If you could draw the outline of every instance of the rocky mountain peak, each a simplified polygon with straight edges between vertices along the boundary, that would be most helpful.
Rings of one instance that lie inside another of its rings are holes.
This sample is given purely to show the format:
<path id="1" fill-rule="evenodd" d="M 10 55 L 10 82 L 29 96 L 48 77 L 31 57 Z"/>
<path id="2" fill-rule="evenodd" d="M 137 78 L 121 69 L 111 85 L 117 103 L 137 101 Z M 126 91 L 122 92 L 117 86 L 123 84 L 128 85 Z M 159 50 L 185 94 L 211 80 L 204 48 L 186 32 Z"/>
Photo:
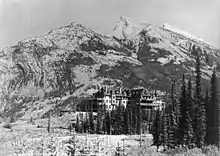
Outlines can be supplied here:
<path id="1" fill-rule="evenodd" d="M 126 28 L 128 25 L 134 25 L 129 17 L 124 16 L 120 16 L 120 18 L 119 23 L 123 23 Z"/>
<path id="2" fill-rule="evenodd" d="M 133 38 L 139 31 L 139 30 L 143 28 L 143 26 L 138 24 L 134 24 L 130 18 L 123 16 L 121 16 L 119 20 L 113 30 L 112 35 L 113 36 L 114 36 L 120 39 L 126 39 Z"/>

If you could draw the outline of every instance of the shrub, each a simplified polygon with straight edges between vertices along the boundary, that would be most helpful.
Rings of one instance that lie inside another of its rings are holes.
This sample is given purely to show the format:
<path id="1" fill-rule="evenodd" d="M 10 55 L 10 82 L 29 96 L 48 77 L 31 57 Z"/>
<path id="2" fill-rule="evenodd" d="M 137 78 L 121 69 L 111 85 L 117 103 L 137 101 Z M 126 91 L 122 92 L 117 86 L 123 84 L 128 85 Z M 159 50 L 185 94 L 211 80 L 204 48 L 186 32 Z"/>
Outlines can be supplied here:
<path id="1" fill-rule="evenodd" d="M 37 125 L 37 128 L 43 128 L 43 126 L 41 125 Z"/>
<path id="2" fill-rule="evenodd" d="M 174 149 L 167 149 L 164 153 L 168 155 L 182 154 L 183 153 L 187 152 L 187 148 L 181 147 L 177 147 Z"/>
<path id="3" fill-rule="evenodd" d="M 32 117 L 29 119 L 29 124 L 30 122 L 33 126 L 35 123 Z"/>
<path id="4" fill-rule="evenodd" d="M 207 156 L 219 156 L 220 154 L 220 150 L 215 146 L 207 146 L 202 149 L 204 154 Z"/>
<path id="5" fill-rule="evenodd" d="M 183 155 L 194 156 L 206 156 L 206 155 L 202 153 L 202 149 L 196 148 L 192 148 L 194 149 L 191 149 L 188 151 L 184 153 L 183 154 Z"/>
<path id="6" fill-rule="evenodd" d="M 141 148 L 139 146 L 137 147 L 132 147 L 131 150 L 130 148 L 128 152 L 126 152 L 128 156 L 137 156 L 135 155 L 142 156 L 166 156 L 166 154 L 158 152 L 157 152 L 156 148 L 149 147 L 145 147 Z"/>
<path id="7" fill-rule="evenodd" d="M 7 122 L 6 121 L 3 125 L 4 128 L 11 129 L 12 127 L 11 123 Z"/>
<path id="8" fill-rule="evenodd" d="M 9 120 L 10 123 L 14 123 L 15 121 L 15 117 L 13 116 L 11 116 Z"/>
<path id="9" fill-rule="evenodd" d="M 196 148 L 190 149 L 190 150 L 184 147 L 177 147 L 176 149 L 172 149 L 168 150 L 165 152 L 167 155 L 178 156 L 205 156 L 205 153 L 204 155 L 202 149 Z"/>

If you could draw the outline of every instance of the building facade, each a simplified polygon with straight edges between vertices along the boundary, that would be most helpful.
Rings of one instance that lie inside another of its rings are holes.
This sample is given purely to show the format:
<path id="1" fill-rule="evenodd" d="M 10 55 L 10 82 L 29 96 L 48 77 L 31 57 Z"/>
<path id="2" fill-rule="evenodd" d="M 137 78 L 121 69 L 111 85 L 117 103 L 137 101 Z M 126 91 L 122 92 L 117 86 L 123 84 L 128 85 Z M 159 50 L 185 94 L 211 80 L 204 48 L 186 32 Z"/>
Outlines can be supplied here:
<path id="1" fill-rule="evenodd" d="M 121 89 L 123 88 L 111 89 L 110 89 L 106 87 L 100 89 L 95 93 L 93 95 L 91 99 L 90 100 L 90 105 L 92 105 L 93 111 L 97 111 L 98 106 L 105 106 L 106 110 L 110 111 L 114 109 L 118 106 L 120 105 L 125 107 L 125 108 L 130 105 L 131 106 L 140 105 L 142 110 L 156 110 L 157 108 L 161 109 L 163 108 L 165 104 L 162 100 L 162 96 L 156 92 L 150 92 L 147 90 L 143 88 L 133 89 Z"/>
<path id="2" fill-rule="evenodd" d="M 130 91 L 130 95 L 129 102 L 131 105 L 140 105 L 142 110 L 155 110 L 160 109 L 160 110 L 165 106 L 165 102 L 163 102 L 163 95 L 160 94 L 155 91 L 149 91 L 144 88 L 139 88 L 141 89 L 132 89 L 128 91 Z"/>

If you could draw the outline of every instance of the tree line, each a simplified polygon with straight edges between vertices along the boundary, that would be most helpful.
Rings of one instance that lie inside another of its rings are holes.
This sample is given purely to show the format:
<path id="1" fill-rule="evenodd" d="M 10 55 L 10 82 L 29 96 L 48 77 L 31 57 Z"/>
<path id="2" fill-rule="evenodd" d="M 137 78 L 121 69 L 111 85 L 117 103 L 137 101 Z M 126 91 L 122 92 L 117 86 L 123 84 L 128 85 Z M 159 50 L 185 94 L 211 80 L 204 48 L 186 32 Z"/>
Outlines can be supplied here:
<path id="1" fill-rule="evenodd" d="M 151 131 L 152 125 L 156 114 L 156 110 L 151 110 L 147 112 L 147 116 L 144 117 L 140 104 L 134 105 L 130 104 L 126 107 L 120 103 L 119 104 L 116 108 L 111 111 L 107 111 L 105 105 L 98 105 L 96 113 L 94 113 L 93 109 L 93 105 L 88 105 L 90 106 L 85 108 L 85 113 L 79 113 L 77 116 L 76 122 L 75 129 L 77 133 L 103 134 L 110 134 L 114 135 L 127 134 L 133 135 L 131 134 L 138 134 Z"/>
<path id="2" fill-rule="evenodd" d="M 153 125 L 153 144 L 157 146 L 157 147 L 162 146 L 166 149 L 173 149 L 179 146 L 190 148 L 195 148 L 193 147 L 201 148 L 206 145 L 214 145 L 219 146 L 219 111 L 218 88 L 218 84 L 215 69 L 213 71 L 210 83 L 210 89 L 206 89 L 205 94 L 202 90 L 200 62 L 200 54 L 198 50 L 196 57 L 195 79 L 194 83 L 190 80 L 186 80 L 184 73 L 182 77 L 181 87 L 179 92 L 177 92 L 178 88 L 177 88 L 175 80 L 172 81 L 171 89 L 168 103 L 167 103 L 165 108 L 163 108 L 161 112 L 158 108 L 156 115 Z"/>

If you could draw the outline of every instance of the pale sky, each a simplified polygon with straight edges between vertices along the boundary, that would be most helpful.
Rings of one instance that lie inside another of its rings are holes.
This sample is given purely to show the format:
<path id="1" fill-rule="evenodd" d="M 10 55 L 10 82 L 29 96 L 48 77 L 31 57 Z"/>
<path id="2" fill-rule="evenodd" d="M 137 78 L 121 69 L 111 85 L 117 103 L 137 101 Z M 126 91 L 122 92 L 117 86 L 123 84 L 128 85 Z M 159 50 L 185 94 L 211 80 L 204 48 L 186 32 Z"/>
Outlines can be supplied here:
<path id="1" fill-rule="evenodd" d="M 0 49 L 13 44 L 23 39 L 34 36 L 40 36 L 45 34 L 52 29 L 67 25 L 74 21 L 84 25 L 104 34 L 110 33 L 121 15 L 127 16 L 137 23 L 141 22 L 148 23 L 155 25 L 161 25 L 164 23 L 168 23 L 186 31 L 210 43 L 216 47 L 220 48 L 220 0 L 0 0 Z"/>

